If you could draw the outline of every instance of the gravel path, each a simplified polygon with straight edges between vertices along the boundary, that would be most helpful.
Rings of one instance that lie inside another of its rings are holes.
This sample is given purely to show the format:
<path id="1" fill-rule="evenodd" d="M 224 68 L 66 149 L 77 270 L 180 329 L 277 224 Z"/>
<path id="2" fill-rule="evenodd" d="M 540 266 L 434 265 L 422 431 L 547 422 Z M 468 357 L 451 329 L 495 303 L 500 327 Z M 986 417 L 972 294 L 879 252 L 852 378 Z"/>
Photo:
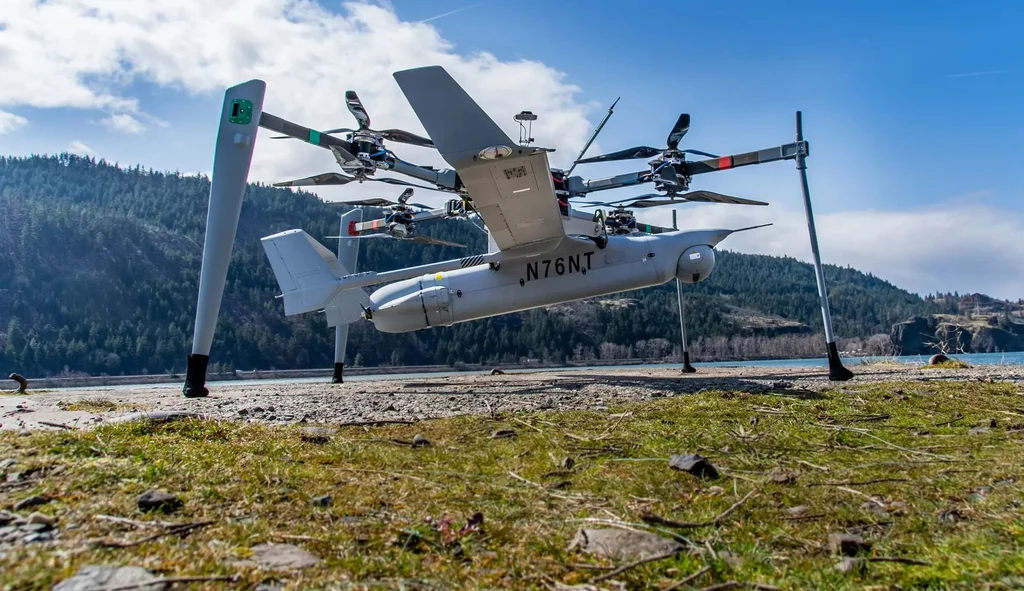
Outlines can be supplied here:
<path id="1" fill-rule="evenodd" d="M 978 366 L 967 369 L 921 369 L 910 365 L 851 366 L 857 377 L 846 383 L 830 383 L 823 368 L 776 368 L 754 367 L 703 368 L 696 374 L 683 375 L 674 369 L 651 367 L 621 370 L 571 370 L 489 375 L 471 374 L 361 381 L 338 385 L 326 383 L 269 384 L 249 381 L 211 383 L 211 395 L 204 399 L 185 399 L 177 389 L 144 385 L 108 390 L 55 390 L 36 394 L 0 396 L 0 429 L 60 428 L 45 423 L 85 428 L 138 411 L 190 412 L 223 419 L 285 423 L 305 421 L 331 423 L 389 420 L 412 420 L 496 411 L 603 409 L 616 404 L 714 389 L 760 391 L 772 389 L 820 391 L 827 388 L 854 390 L 866 383 L 882 381 L 978 380 L 1010 381 L 1024 387 L 1024 366 L 1002 365 Z"/>

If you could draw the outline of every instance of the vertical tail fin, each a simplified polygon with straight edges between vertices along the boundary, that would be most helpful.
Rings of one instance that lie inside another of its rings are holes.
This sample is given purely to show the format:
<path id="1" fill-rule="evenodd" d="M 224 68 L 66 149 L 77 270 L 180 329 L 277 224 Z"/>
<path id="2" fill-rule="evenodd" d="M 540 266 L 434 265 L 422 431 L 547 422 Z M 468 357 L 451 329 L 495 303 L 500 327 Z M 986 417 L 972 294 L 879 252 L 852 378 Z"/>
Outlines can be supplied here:
<path id="1" fill-rule="evenodd" d="M 329 327 L 354 321 L 360 317 L 363 305 L 368 305 L 369 299 L 360 288 L 337 293 L 340 278 L 350 273 L 328 249 L 301 230 L 289 230 L 261 239 L 283 297 L 286 316 L 326 309 Z"/>

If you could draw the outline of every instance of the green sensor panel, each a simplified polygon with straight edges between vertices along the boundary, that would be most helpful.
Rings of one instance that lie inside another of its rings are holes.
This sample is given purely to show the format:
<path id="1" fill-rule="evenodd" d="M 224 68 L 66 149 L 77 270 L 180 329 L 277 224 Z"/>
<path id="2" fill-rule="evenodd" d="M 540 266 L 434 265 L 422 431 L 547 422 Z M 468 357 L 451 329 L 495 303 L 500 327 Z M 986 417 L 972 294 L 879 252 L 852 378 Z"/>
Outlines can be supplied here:
<path id="1" fill-rule="evenodd" d="M 253 109 L 253 105 L 252 101 L 245 99 L 235 99 L 231 101 L 229 123 L 245 125 L 250 123 L 252 119 Z"/>

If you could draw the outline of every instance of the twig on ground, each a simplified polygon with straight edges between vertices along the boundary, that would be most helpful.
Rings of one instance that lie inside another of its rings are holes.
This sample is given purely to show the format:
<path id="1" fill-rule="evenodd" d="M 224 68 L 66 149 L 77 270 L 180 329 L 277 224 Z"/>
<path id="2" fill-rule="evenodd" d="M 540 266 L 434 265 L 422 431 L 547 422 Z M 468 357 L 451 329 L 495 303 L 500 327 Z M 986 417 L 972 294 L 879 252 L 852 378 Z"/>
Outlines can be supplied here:
<path id="1" fill-rule="evenodd" d="M 765 591 L 779 591 L 780 587 L 764 584 L 748 582 L 730 581 L 722 583 L 709 586 L 702 589 L 699 591 L 720 591 L 744 587 Z"/>
<path id="2" fill-rule="evenodd" d="M 510 417 L 515 421 L 526 426 L 527 427 L 536 431 L 543 434 L 543 430 L 527 422 L 522 420 L 515 417 Z"/>
<path id="3" fill-rule="evenodd" d="M 888 562 L 912 565 L 930 566 L 931 563 L 921 560 L 908 558 L 898 557 L 875 556 L 865 558 L 865 560 L 872 562 Z"/>
<path id="4" fill-rule="evenodd" d="M 824 482 L 808 484 L 804 486 L 810 487 L 831 486 L 841 486 L 848 485 L 852 486 L 863 485 L 867 485 L 879 483 L 896 482 L 910 482 L 910 479 L 902 478 L 880 478 L 871 480 L 863 481 Z"/>
<path id="5" fill-rule="evenodd" d="M 40 420 L 35 422 L 39 423 L 37 424 L 58 428 L 68 430 L 75 430 L 75 427 L 60 423 L 42 420 Z"/>
<path id="6" fill-rule="evenodd" d="M 238 580 L 238 575 L 212 575 L 208 576 L 188 576 L 164 578 L 158 578 L 148 582 L 115 587 L 106 591 L 125 591 L 144 588 L 159 585 L 164 585 L 178 583 L 201 582 L 223 581 L 234 582 Z"/>
<path id="7" fill-rule="evenodd" d="M 795 462 L 821 471 L 828 472 L 832 469 L 828 468 L 830 467 L 820 466 L 804 460 L 799 459 Z"/>
<path id="8" fill-rule="evenodd" d="M 638 560 L 623 566 L 619 567 L 612 571 L 591 579 L 591 583 L 596 583 L 604 581 L 644 564 L 669 558 L 678 554 L 680 550 L 676 550 Z"/>
<path id="9" fill-rule="evenodd" d="M 93 516 L 94 519 L 113 522 L 136 527 L 157 527 L 162 528 L 173 527 L 175 524 L 167 522 L 157 521 L 142 521 L 121 517 L 100 514 Z"/>
<path id="10" fill-rule="evenodd" d="M 437 483 L 415 476 L 399 472 L 395 472 L 380 470 L 365 469 L 345 468 L 334 468 L 335 470 L 348 472 L 361 473 L 369 473 L 382 474 L 397 477 L 402 477 L 437 486 L 441 486 Z"/>
<path id="11" fill-rule="evenodd" d="M 700 522 L 680 522 L 669 520 L 649 512 L 645 512 L 641 518 L 644 522 L 682 529 L 688 529 L 720 525 L 724 519 L 757 493 L 756 489 L 750 491 L 741 499 L 713 519 L 708 521 Z"/>
<path id="12" fill-rule="evenodd" d="M 880 507 L 885 508 L 885 504 L 866 494 L 856 490 L 842 486 L 835 487 L 840 490 L 860 496 L 877 505 Z"/>
<path id="13" fill-rule="evenodd" d="M 683 579 L 674 583 L 661 591 L 673 591 L 682 587 L 690 583 L 711 570 L 711 566 L 706 566 Z"/>
<path id="14" fill-rule="evenodd" d="M 312 536 L 288 534 L 277 532 L 270 534 L 274 537 L 283 539 L 301 541 L 305 541 L 326 542 L 326 540 L 322 538 Z"/>
<path id="15" fill-rule="evenodd" d="M 165 536 L 172 535 L 179 535 L 216 523 L 213 521 L 207 521 L 203 522 L 187 523 L 168 527 L 163 531 L 158 532 L 131 542 L 99 540 L 95 544 L 102 547 L 121 548 L 134 547 Z"/>

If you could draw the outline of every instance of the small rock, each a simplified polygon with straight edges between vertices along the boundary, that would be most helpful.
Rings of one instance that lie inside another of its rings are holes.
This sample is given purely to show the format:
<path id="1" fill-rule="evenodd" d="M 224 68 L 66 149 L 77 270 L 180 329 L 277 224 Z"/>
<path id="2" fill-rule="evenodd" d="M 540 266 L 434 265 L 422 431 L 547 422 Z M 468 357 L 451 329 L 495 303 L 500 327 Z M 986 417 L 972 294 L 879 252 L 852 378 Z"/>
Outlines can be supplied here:
<path id="1" fill-rule="evenodd" d="M 490 373 L 490 375 L 504 375 L 505 372 L 500 369 L 496 368 L 493 368 Z"/>
<path id="2" fill-rule="evenodd" d="M 512 429 L 498 429 L 492 433 L 490 437 L 493 439 L 512 438 L 517 437 L 517 432 Z"/>
<path id="3" fill-rule="evenodd" d="M 6 526 L 7 524 L 12 523 L 19 520 L 19 516 L 5 510 L 0 510 L 0 527 Z"/>
<path id="4" fill-rule="evenodd" d="M 683 545 L 674 540 L 651 533 L 633 530 L 609 529 L 580 529 L 568 548 L 571 551 L 575 549 L 601 557 L 617 560 L 638 560 L 684 549 Z"/>
<path id="5" fill-rule="evenodd" d="M 16 465 L 19 462 L 13 458 L 6 458 L 0 462 L 0 472 L 6 472 L 7 469 Z"/>
<path id="6" fill-rule="evenodd" d="M 297 546 L 289 544 L 279 544 L 269 543 L 259 545 L 252 548 L 253 558 L 259 566 L 269 569 L 290 570 L 306 568 L 318 565 L 320 561 L 318 557 Z"/>
<path id="7" fill-rule="evenodd" d="M 48 527 L 53 527 L 55 523 L 55 519 L 54 518 L 39 512 L 33 512 L 28 516 L 27 521 L 28 524 L 40 524 L 44 525 Z"/>
<path id="8" fill-rule="evenodd" d="M 413 447 L 423 447 L 431 445 L 430 441 L 422 434 L 416 434 L 413 439 L 412 442 Z"/>
<path id="9" fill-rule="evenodd" d="M 567 457 L 563 458 L 558 467 L 563 470 L 572 470 L 575 464 L 575 460 L 571 457 Z"/>
<path id="10" fill-rule="evenodd" d="M 957 523 L 964 520 L 966 518 L 958 508 L 949 508 L 939 512 L 936 519 L 941 522 L 952 523 Z"/>
<path id="11" fill-rule="evenodd" d="M 792 382 L 782 381 L 776 381 L 771 384 L 773 389 L 788 389 L 793 386 Z"/>
<path id="12" fill-rule="evenodd" d="M 299 436 L 302 441 L 315 444 L 325 444 L 331 441 L 335 431 L 327 428 L 314 426 L 304 426 L 299 429 Z"/>
<path id="13" fill-rule="evenodd" d="M 160 591 L 170 588 L 167 584 L 158 583 L 159 579 L 147 570 L 139 567 L 129 566 L 125 567 L 111 566 L 84 566 L 76 574 L 54 586 L 52 591 L 101 591 L 108 589 L 127 587 L 136 587 L 150 591 Z"/>
<path id="14" fill-rule="evenodd" d="M 333 501 L 333 497 L 329 494 L 316 497 L 312 498 L 312 503 L 317 506 L 326 507 L 332 505 Z"/>
<path id="15" fill-rule="evenodd" d="M 768 481 L 779 484 L 791 484 L 797 480 L 797 474 L 791 471 L 782 469 L 775 470 L 772 470 L 767 476 Z"/>
<path id="16" fill-rule="evenodd" d="M 700 478 L 715 479 L 719 478 L 719 474 L 717 470 L 708 459 L 697 454 L 687 454 L 685 455 L 674 455 L 670 458 L 669 467 L 673 469 L 684 471 Z"/>
<path id="17" fill-rule="evenodd" d="M 949 361 L 949 359 L 946 355 L 939 353 L 940 354 L 935 354 L 928 359 L 928 365 L 937 365 Z"/>
<path id="18" fill-rule="evenodd" d="M 977 426 L 970 429 L 969 434 L 974 435 L 984 435 L 990 433 L 990 428 L 982 426 Z"/>
<path id="19" fill-rule="evenodd" d="M 872 544 L 859 535 L 844 533 L 831 533 L 828 538 L 829 548 L 833 554 L 842 554 L 848 556 L 853 556 L 863 551 L 870 550 Z"/>
<path id="20" fill-rule="evenodd" d="M 52 501 L 49 497 L 38 495 L 28 497 L 17 502 L 14 506 L 14 510 L 19 511 L 25 509 L 44 505 Z"/>
<path id="21" fill-rule="evenodd" d="M 182 507 L 183 503 L 177 495 L 159 490 L 152 490 L 144 493 L 138 497 L 137 503 L 140 510 L 145 512 L 156 511 L 160 511 L 167 513 L 173 512 Z"/>
<path id="22" fill-rule="evenodd" d="M 27 523 L 19 528 L 23 531 L 32 532 L 43 532 L 52 529 L 52 526 L 45 523 L 35 522 L 33 523 Z"/>
<path id="23" fill-rule="evenodd" d="M 801 505 L 792 507 L 786 509 L 786 513 L 787 513 L 792 517 L 800 517 L 805 515 L 809 513 L 810 509 L 806 506 Z"/>
<path id="24" fill-rule="evenodd" d="M 284 586 L 278 583 L 261 583 L 255 587 L 254 591 L 284 591 Z"/>
<path id="25" fill-rule="evenodd" d="M 848 573 L 855 572 L 859 573 L 866 570 L 866 562 L 862 559 L 846 557 L 834 565 L 835 570 L 844 573 Z"/>
<path id="26" fill-rule="evenodd" d="M 708 494 L 715 495 L 720 495 L 725 493 L 725 488 L 718 486 L 710 486 L 707 490 Z"/>
<path id="27" fill-rule="evenodd" d="M 397 410 L 394 404 L 389 404 L 384 410 L 384 412 L 396 412 Z"/>

